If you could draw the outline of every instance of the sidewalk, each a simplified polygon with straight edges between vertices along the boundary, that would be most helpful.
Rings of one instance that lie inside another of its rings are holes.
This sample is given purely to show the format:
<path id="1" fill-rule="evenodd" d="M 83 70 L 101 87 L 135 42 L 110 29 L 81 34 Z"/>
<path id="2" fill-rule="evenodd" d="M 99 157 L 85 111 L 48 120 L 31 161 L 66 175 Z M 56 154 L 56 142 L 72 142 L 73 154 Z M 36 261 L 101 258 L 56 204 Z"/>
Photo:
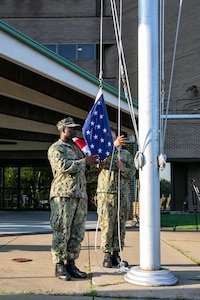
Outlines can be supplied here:
<path id="1" fill-rule="evenodd" d="M 89 275 L 87 279 L 73 279 L 70 281 L 64 281 L 57 279 L 54 275 L 54 266 L 51 262 L 51 254 L 50 252 L 52 233 L 49 223 L 49 212 L 0 212 L 0 299 L 13 300 L 44 300 L 48 299 L 53 300 L 97 300 L 108 299 L 112 300 L 123 299 L 200 299 L 200 235 L 198 231 L 162 230 L 160 235 L 161 241 L 161 267 L 169 269 L 179 281 L 175 286 L 165 286 L 151 287 L 132 284 L 125 281 L 124 278 L 125 273 L 118 269 L 106 269 L 102 267 L 103 254 L 99 248 L 100 242 L 100 231 L 95 232 L 97 217 L 95 212 L 89 212 L 87 221 L 85 238 L 82 244 L 82 249 L 79 258 L 76 263 L 81 270 L 86 271 Z M 139 232 L 138 228 L 132 227 L 127 222 L 126 246 L 123 252 L 123 258 L 129 261 L 130 267 L 139 265 L 140 261 L 139 254 Z M 16 258 L 24 258 L 27 262 L 16 262 Z"/>

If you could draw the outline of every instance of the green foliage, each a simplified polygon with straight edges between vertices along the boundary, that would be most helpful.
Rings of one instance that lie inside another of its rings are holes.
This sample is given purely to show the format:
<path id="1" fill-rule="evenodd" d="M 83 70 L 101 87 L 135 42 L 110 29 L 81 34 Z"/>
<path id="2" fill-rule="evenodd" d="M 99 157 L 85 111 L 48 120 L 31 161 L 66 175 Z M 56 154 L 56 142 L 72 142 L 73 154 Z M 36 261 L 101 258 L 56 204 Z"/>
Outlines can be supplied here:
<path id="1" fill-rule="evenodd" d="M 161 179 L 160 182 L 160 195 L 165 194 L 166 196 L 170 194 L 171 194 L 171 185 L 170 181 L 168 181 L 165 179 Z"/>
<path id="2" fill-rule="evenodd" d="M 177 228 L 190 229 L 195 229 L 196 227 L 196 219 L 197 221 L 197 226 L 200 227 L 200 214 L 188 213 L 184 213 L 180 214 L 161 214 L 161 227 L 172 227 L 172 229 L 175 225 Z"/>
<path id="3" fill-rule="evenodd" d="M 9 167 L 5 167 L 4 170 L 2 183 L 3 189 L 3 198 L 6 199 L 4 206 L 11 208 L 20 206 L 20 208 L 24 208 L 43 207 L 39 201 L 42 200 L 48 200 L 51 180 L 50 175 L 50 171 L 49 167 L 45 167 L 41 166 L 42 167 L 28 166 L 27 167 L 21 166 L 11 166 Z"/>
<path id="4" fill-rule="evenodd" d="M 16 167 L 5 167 L 4 173 L 4 177 L 5 187 L 8 188 L 17 188 L 18 182 L 18 168 Z"/>

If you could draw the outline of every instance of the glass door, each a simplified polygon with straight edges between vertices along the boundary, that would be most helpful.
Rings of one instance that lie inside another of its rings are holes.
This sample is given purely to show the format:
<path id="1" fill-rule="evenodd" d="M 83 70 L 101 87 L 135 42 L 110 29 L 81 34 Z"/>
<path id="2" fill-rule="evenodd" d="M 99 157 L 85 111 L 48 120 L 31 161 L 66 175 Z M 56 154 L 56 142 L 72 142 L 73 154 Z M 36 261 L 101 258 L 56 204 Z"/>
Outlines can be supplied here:
<path id="1" fill-rule="evenodd" d="M 18 167 L 5 167 L 4 170 L 4 181 L 3 179 L 4 185 L 3 193 L 4 205 L 3 203 L 4 209 L 18 209 L 19 207 L 19 188 L 18 190 L 19 184 L 19 174 Z"/>
<path id="2" fill-rule="evenodd" d="M 20 167 L 20 208 L 23 209 L 33 209 L 35 206 L 35 187 L 34 168 L 32 167 Z"/>
<path id="3" fill-rule="evenodd" d="M 45 167 L 20 167 L 20 189 L 21 199 L 20 208 L 23 209 L 49 209 L 49 185 L 50 183 L 49 168 Z"/>

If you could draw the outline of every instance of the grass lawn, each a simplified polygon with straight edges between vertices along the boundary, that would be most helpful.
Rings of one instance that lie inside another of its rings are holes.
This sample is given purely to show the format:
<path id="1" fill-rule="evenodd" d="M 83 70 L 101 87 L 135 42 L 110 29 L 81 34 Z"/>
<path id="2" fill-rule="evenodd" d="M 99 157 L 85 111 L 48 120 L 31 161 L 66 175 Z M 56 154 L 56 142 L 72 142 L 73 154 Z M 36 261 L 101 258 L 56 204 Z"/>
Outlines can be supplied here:
<path id="1" fill-rule="evenodd" d="M 161 227 L 169 227 L 174 228 L 176 225 L 176 228 L 189 229 L 195 229 L 195 231 L 197 226 L 200 231 L 200 213 L 197 213 L 195 216 L 195 213 L 181 213 L 179 214 L 161 213 Z"/>

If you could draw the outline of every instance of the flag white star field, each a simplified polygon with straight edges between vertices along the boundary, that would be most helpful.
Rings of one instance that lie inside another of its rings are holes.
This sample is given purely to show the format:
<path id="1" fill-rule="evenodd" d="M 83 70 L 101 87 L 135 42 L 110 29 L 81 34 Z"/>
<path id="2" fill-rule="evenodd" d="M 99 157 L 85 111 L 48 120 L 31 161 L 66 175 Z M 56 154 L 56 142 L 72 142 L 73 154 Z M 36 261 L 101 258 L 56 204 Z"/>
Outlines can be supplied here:
<path id="1" fill-rule="evenodd" d="M 108 156 L 112 154 L 113 149 L 114 145 L 113 144 L 113 140 L 109 123 L 109 121 L 106 107 L 103 94 L 101 90 L 101 88 L 96 98 L 95 102 L 86 119 L 82 129 L 83 136 L 85 140 L 92 155 L 94 154 L 98 154 L 100 161 L 104 159 Z"/>

